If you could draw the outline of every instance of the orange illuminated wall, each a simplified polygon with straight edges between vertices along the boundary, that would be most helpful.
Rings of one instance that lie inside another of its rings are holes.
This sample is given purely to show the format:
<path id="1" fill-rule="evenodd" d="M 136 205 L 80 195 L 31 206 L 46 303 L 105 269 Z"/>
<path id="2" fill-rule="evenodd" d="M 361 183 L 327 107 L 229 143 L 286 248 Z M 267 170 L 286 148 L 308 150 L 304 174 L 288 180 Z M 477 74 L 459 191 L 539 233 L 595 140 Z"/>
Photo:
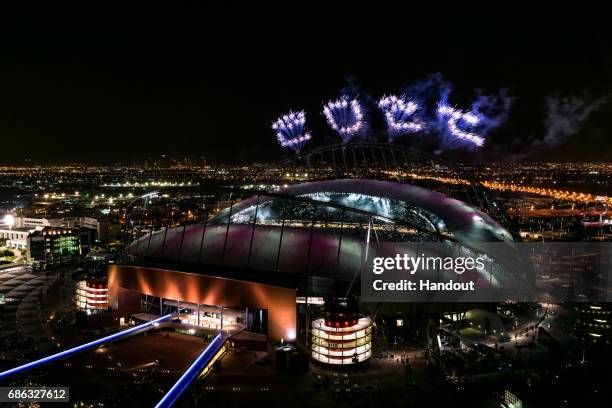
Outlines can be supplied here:
<path id="1" fill-rule="evenodd" d="M 282 338 L 286 341 L 294 341 L 296 336 L 296 290 L 256 283 L 162 269 L 120 265 L 108 265 L 109 305 L 123 317 L 140 311 L 140 294 L 187 302 L 227 307 L 264 309 L 268 310 L 268 335 L 271 341 L 278 341 Z"/>

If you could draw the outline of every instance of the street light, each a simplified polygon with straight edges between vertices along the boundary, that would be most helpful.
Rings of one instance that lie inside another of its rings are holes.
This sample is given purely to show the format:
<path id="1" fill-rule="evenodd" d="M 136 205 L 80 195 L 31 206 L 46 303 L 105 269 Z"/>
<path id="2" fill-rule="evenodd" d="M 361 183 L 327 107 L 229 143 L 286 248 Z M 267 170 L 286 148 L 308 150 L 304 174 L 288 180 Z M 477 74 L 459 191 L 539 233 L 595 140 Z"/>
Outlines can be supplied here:
<path id="1" fill-rule="evenodd" d="M 4 217 L 3 222 L 8 225 L 11 230 L 15 224 L 15 218 L 14 216 L 10 214 L 6 214 Z"/>

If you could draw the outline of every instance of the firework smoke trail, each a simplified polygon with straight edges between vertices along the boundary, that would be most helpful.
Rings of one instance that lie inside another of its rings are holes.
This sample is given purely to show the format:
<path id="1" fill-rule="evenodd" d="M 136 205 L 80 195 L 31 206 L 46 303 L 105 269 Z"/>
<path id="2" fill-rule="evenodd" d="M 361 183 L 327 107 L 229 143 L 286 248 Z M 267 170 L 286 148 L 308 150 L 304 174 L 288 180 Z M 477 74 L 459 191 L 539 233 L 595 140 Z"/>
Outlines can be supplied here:
<path id="1" fill-rule="evenodd" d="M 428 124 L 434 124 L 437 120 L 436 106 L 440 103 L 447 103 L 452 90 L 452 85 L 444 79 L 440 73 L 435 73 L 430 75 L 426 78 L 408 86 L 404 90 L 402 94 L 410 97 L 413 101 L 419 105 L 420 111 L 419 116 L 423 118 Z"/>
<path id="2" fill-rule="evenodd" d="M 404 94 L 409 96 L 419 107 L 419 116 L 423 124 L 423 131 L 432 136 L 437 137 L 440 150 L 481 147 L 484 143 L 490 131 L 500 126 L 507 120 L 512 101 L 504 88 L 496 94 L 486 95 L 476 89 L 476 98 L 472 103 L 469 111 L 459 109 L 452 106 L 449 101 L 453 86 L 443 78 L 441 74 L 436 73 L 404 89 Z"/>
<path id="3" fill-rule="evenodd" d="M 487 95 L 483 94 L 480 90 L 476 90 L 477 96 L 476 100 L 471 104 L 471 111 L 480 118 L 480 123 L 478 127 L 479 134 L 486 138 L 490 131 L 501 126 L 507 121 L 512 104 L 514 99 L 507 95 L 507 89 L 503 88 L 497 94 Z"/>
<path id="4" fill-rule="evenodd" d="M 418 132 L 424 128 L 424 124 L 417 120 L 411 118 L 420 106 L 405 96 L 398 97 L 390 94 L 390 96 L 385 96 L 379 100 L 378 105 L 384 114 L 388 129 L 390 142 L 399 135 Z"/>
<path id="5" fill-rule="evenodd" d="M 442 118 L 437 109 L 441 106 L 447 106 L 450 95 L 452 91 L 452 85 L 447 81 L 439 73 L 435 73 L 405 88 L 403 94 L 407 95 L 420 106 L 419 116 L 424 125 L 423 131 L 428 135 L 437 139 L 438 151 L 465 146 L 465 144 L 460 143 L 458 139 L 450 135 L 447 124 L 448 118 Z"/>
<path id="6" fill-rule="evenodd" d="M 345 144 L 358 132 L 364 128 L 364 117 L 362 107 L 357 99 L 350 99 L 345 95 L 334 101 L 330 101 L 324 105 L 323 113 L 328 123 L 339 135 Z"/>
<path id="7" fill-rule="evenodd" d="M 297 153 L 301 151 L 307 141 L 311 139 L 311 134 L 308 132 L 304 132 L 306 119 L 305 116 L 305 112 L 303 111 L 295 112 L 291 111 L 287 114 L 280 116 L 272 125 L 272 129 L 276 131 L 276 136 L 278 141 L 282 147 L 290 148 Z"/>
<path id="8" fill-rule="evenodd" d="M 542 148 L 548 148 L 557 146 L 569 137 L 577 133 L 580 129 L 581 124 L 589 117 L 591 113 L 598 109 L 606 102 L 606 98 L 600 98 L 591 102 L 577 97 L 571 97 L 549 96 L 546 100 L 546 117 L 544 122 L 546 130 L 543 139 L 535 141 L 533 147 Z"/>

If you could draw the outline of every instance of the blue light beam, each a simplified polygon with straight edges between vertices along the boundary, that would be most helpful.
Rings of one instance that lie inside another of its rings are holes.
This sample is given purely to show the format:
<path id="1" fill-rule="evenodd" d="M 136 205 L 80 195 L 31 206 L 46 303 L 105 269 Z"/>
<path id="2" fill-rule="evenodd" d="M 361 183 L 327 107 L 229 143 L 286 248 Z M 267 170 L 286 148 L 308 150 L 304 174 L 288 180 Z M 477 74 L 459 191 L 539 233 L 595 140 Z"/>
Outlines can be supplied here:
<path id="1" fill-rule="evenodd" d="M 155 408 L 170 408 L 178 399 L 191 383 L 199 374 L 221 348 L 224 343 L 221 334 L 218 334 L 172 387 L 155 406 Z"/>
<path id="2" fill-rule="evenodd" d="M 173 316 L 172 313 L 146 323 L 124 330 L 94 341 L 45 357 L 0 373 L 0 379 L 2 379 L 18 373 L 24 372 L 37 367 L 54 361 L 60 359 L 68 357 L 83 351 L 120 338 L 149 327 L 166 320 Z"/>

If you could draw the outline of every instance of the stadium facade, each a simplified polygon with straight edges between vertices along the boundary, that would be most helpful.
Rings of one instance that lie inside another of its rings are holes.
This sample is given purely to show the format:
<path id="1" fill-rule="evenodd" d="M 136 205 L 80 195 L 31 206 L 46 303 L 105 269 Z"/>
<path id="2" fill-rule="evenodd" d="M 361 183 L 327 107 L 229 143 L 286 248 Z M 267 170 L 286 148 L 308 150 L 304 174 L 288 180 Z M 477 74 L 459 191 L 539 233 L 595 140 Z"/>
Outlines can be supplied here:
<path id="1" fill-rule="evenodd" d="M 326 320 L 311 319 L 309 304 L 296 306 L 296 299 L 320 299 L 351 295 L 358 296 L 363 244 L 415 242 L 444 242 L 467 243 L 473 248 L 484 242 L 497 242 L 512 246 L 516 235 L 500 219 L 488 197 L 478 197 L 479 206 L 451 197 L 445 189 L 431 189 L 411 183 L 356 177 L 354 171 L 351 177 L 323 180 L 293 185 L 274 192 L 227 188 L 202 188 L 191 197 L 167 198 L 163 192 L 148 194 L 133 202 L 126 224 L 125 264 L 111 267 L 109 277 L 110 305 L 125 314 L 136 312 L 138 296 L 144 295 L 200 304 L 267 310 L 269 341 L 293 340 L 303 332 L 308 339 L 312 324 L 320 324 Z M 185 211 L 185 201 L 201 216 L 177 220 L 174 215 Z M 511 268 L 503 272 L 506 279 L 531 279 L 526 275 L 514 276 Z M 477 188 L 461 185 L 462 191 L 478 192 Z M 305 324 L 300 324 L 296 314 L 305 314 Z M 341 330 L 350 333 L 362 333 L 347 326 Z M 317 339 L 320 346 L 324 340 L 320 335 Z"/>

